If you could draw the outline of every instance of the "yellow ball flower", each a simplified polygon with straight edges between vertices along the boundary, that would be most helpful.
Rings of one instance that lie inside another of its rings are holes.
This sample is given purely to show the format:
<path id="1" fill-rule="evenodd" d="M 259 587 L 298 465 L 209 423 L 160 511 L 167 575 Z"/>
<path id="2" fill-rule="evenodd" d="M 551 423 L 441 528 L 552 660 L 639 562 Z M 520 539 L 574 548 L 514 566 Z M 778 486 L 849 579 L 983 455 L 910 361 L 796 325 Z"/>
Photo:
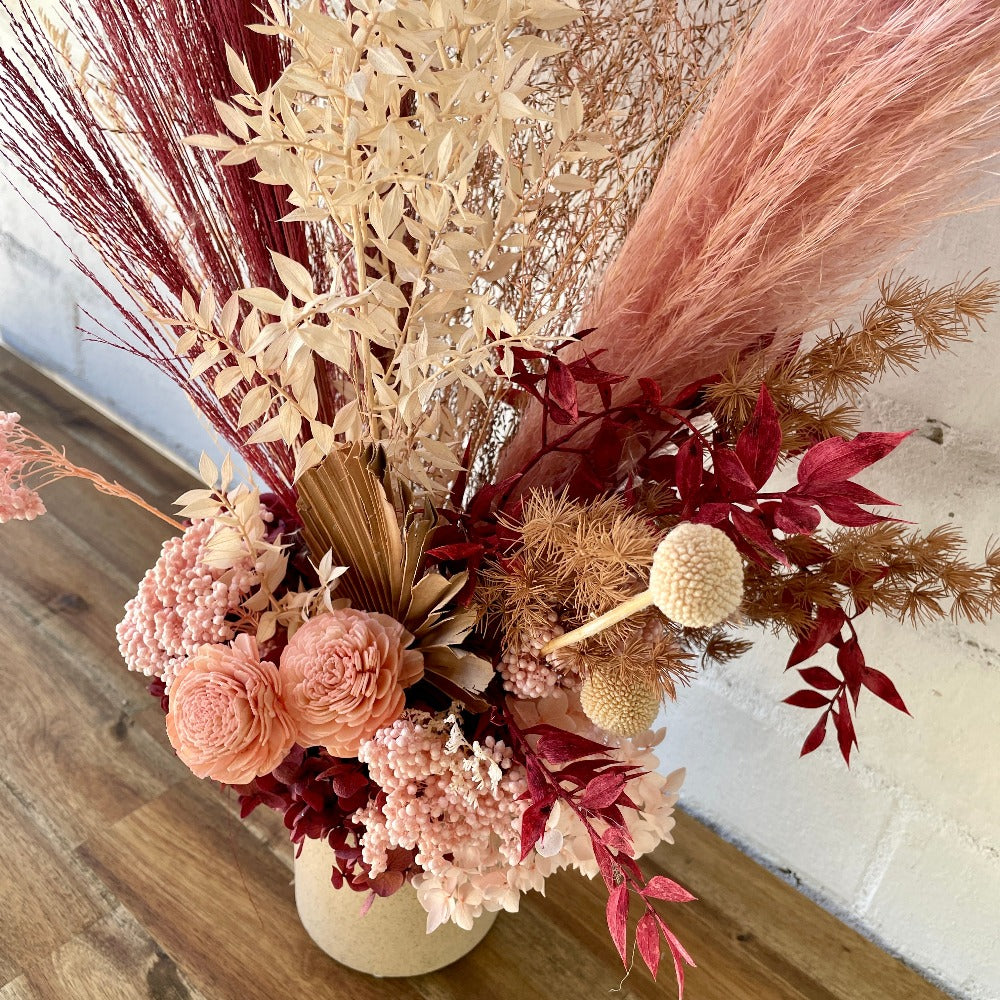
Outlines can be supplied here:
<path id="1" fill-rule="evenodd" d="M 582 709 L 589 719 L 604 730 L 623 737 L 635 736 L 651 728 L 657 717 L 661 698 L 659 689 L 651 685 L 624 677 L 613 671 L 594 671 L 584 680 L 580 693 Z"/>

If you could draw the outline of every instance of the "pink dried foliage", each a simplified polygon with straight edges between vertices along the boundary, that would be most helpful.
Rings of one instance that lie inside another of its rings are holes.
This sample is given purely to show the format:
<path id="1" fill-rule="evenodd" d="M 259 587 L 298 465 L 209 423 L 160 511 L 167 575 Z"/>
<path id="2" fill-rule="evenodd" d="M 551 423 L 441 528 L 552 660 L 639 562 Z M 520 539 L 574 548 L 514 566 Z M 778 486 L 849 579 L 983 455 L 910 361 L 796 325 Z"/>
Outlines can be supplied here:
<path id="1" fill-rule="evenodd" d="M 45 513 L 45 506 L 38 494 L 26 481 L 35 460 L 37 451 L 24 428 L 20 424 L 20 415 L 15 412 L 0 412 L 0 525 L 13 520 L 32 520 Z"/>
<path id="2" fill-rule="evenodd" d="M 314 617 L 299 628 L 281 654 L 281 677 L 283 696 L 296 723 L 298 743 L 307 746 L 321 746 L 336 757 L 355 757 L 362 743 L 399 717 L 405 705 L 405 689 L 423 676 L 423 654 L 405 648 L 412 638 L 399 622 L 385 615 L 344 608 Z"/>
<path id="3" fill-rule="evenodd" d="M 558 688 L 570 686 L 578 687 L 581 682 L 577 668 L 577 659 L 571 651 L 561 650 L 543 657 L 540 650 L 546 643 L 564 632 L 553 612 L 551 624 L 528 635 L 524 635 L 513 645 L 504 652 L 497 664 L 497 669 L 504 681 L 504 688 L 520 699 L 536 699 L 548 697 Z"/>
<path id="4" fill-rule="evenodd" d="M 125 617 L 116 628 L 120 651 L 129 669 L 161 678 L 169 692 L 175 677 L 187 659 L 203 645 L 227 642 L 235 636 L 239 625 L 241 600 L 251 591 L 256 579 L 251 557 L 227 572 L 207 564 L 208 543 L 214 522 L 207 520 L 195 521 L 181 536 L 166 540 L 156 563 L 144 575 L 137 594 L 125 607 Z"/>
<path id="5" fill-rule="evenodd" d="M 364 859 L 376 873 L 385 868 L 390 850 L 398 848 L 415 850 L 415 862 L 425 871 L 444 877 L 454 868 L 487 871 L 492 868 L 514 866 L 520 859 L 519 820 L 527 804 L 521 799 L 528 789 L 523 768 L 515 765 L 510 748 L 488 735 L 481 741 L 477 756 L 448 750 L 449 729 L 421 712 L 411 711 L 363 745 L 358 758 L 368 766 L 370 777 L 384 792 L 355 817 L 367 827 L 363 841 Z M 493 788 L 486 773 L 487 761 L 493 761 L 503 774 Z"/>
<path id="6" fill-rule="evenodd" d="M 293 724 L 280 698 L 277 668 L 267 660 L 262 661 L 255 641 L 249 635 L 239 635 L 232 644 L 205 645 L 184 663 L 171 690 L 166 725 L 168 737 L 179 757 L 197 776 L 231 784 L 244 784 L 275 769 L 287 756 L 294 742 Z"/>
<path id="7" fill-rule="evenodd" d="M 851 304 L 861 282 L 884 270 L 903 245 L 956 204 L 983 160 L 998 149 L 997 125 L 1000 114 L 1000 4 L 995 0 L 772 0 L 700 120 L 693 122 L 673 149 L 620 254 L 605 273 L 582 319 L 588 351 L 605 350 L 602 366 L 658 380 L 668 400 L 691 382 L 720 370 L 735 353 L 765 349 L 777 353 Z M 518 472 L 537 445 L 542 410 L 529 403 L 518 432 L 501 463 L 501 475 Z M 546 466 L 550 478 L 580 461 L 564 454 Z"/>

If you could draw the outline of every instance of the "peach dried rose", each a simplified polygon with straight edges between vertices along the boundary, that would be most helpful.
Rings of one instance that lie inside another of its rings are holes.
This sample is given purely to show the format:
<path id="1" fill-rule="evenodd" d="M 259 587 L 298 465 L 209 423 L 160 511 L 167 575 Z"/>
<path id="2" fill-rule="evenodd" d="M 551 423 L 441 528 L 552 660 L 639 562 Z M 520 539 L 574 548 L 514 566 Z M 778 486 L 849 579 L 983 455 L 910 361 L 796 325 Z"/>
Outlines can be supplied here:
<path id="1" fill-rule="evenodd" d="M 399 622 L 385 615 L 344 608 L 323 614 L 306 622 L 296 631 L 281 656 L 279 674 L 282 696 L 297 729 L 297 742 L 305 746 L 324 746 L 333 756 L 355 757 L 362 742 L 399 717 L 405 705 L 404 689 L 419 680 L 423 673 L 423 658 L 419 652 L 405 648 L 412 639 Z"/>
<path id="2" fill-rule="evenodd" d="M 177 674 L 171 687 L 166 725 L 169 739 L 181 760 L 199 777 L 209 777 L 227 784 L 246 784 L 255 777 L 270 773 L 287 755 L 295 741 L 294 727 L 280 696 L 278 670 L 272 663 L 260 660 L 257 644 L 250 636 L 240 635 L 230 644 L 205 645 L 187 659 Z"/>

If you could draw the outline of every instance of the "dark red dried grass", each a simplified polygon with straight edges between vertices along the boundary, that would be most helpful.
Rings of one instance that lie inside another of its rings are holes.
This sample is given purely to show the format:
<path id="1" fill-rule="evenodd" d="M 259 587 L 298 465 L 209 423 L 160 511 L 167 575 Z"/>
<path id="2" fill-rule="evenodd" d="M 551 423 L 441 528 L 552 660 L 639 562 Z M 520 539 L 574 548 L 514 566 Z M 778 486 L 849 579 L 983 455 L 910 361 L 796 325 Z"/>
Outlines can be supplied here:
<path id="1" fill-rule="evenodd" d="M 162 314 L 180 315 L 179 300 L 184 288 L 197 294 L 210 286 L 220 304 L 234 291 L 249 285 L 281 288 L 268 251 L 274 250 L 307 265 L 320 287 L 329 278 L 327 248 L 318 232 L 279 220 L 285 209 L 285 191 L 255 182 L 250 165 L 220 169 L 217 153 L 183 145 L 186 135 L 217 131 L 220 123 L 212 100 L 233 93 L 225 56 L 226 43 L 244 56 L 255 80 L 263 85 L 279 76 L 285 60 L 278 40 L 246 29 L 261 18 L 250 0 L 167 0 L 151 5 L 134 0 L 95 0 L 82 6 L 63 4 L 63 18 L 71 37 L 89 54 L 95 77 L 110 81 L 117 96 L 116 110 L 143 160 L 144 178 L 74 84 L 39 20 L 23 2 L 12 10 L 0 1 L 12 21 L 17 46 L 0 55 L 0 145 L 13 165 L 70 224 L 90 240 L 126 293 L 78 260 L 76 265 L 99 286 L 124 317 L 124 330 L 111 330 L 98 322 L 100 337 L 150 360 L 189 393 L 219 433 L 242 452 L 251 466 L 269 487 L 290 503 L 291 458 L 281 444 L 245 445 L 246 430 L 236 429 L 240 402 L 249 384 L 220 401 L 209 387 L 214 368 L 197 381 L 188 381 L 186 362 L 173 356 L 169 334 L 153 326 L 142 314 L 143 301 Z M 330 417 L 338 402 L 334 377 L 323 379 L 321 416 Z M 176 219 L 183 224 L 184 239 L 176 238 Z"/>

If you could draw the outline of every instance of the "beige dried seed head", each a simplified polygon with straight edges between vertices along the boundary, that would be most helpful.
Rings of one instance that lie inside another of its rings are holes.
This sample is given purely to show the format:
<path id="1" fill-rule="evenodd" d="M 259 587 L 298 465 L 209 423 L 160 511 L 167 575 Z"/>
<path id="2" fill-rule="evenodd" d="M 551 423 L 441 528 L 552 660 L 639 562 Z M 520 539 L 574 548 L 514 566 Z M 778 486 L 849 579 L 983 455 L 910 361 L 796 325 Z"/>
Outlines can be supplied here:
<path id="1" fill-rule="evenodd" d="M 582 709 L 589 719 L 604 730 L 623 737 L 635 736 L 651 728 L 657 717 L 662 693 L 656 685 L 622 675 L 617 671 L 594 671 L 584 680 L 580 693 Z"/>
<path id="2" fill-rule="evenodd" d="M 669 619 L 685 627 L 705 627 L 717 625 L 732 615 L 739 607 L 743 598 L 743 563 L 735 545 L 723 531 L 710 525 L 683 523 L 674 528 L 657 547 L 650 574 L 649 594 L 657 608 Z"/>

